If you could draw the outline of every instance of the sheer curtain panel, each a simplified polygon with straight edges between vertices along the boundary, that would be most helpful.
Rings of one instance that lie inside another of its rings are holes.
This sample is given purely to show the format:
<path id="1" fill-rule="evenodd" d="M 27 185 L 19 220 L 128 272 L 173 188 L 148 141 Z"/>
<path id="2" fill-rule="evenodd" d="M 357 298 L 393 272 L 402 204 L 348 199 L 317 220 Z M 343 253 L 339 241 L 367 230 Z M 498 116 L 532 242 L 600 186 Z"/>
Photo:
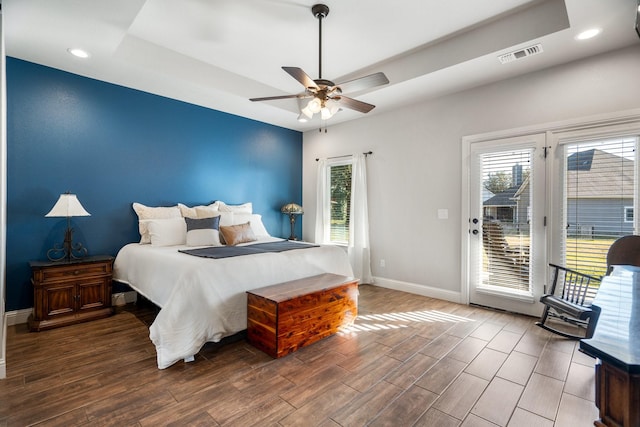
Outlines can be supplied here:
<path id="1" fill-rule="evenodd" d="M 353 155 L 350 159 L 329 160 L 323 159 L 318 160 L 317 181 L 317 194 L 315 236 L 315 242 L 321 244 L 331 244 L 346 245 L 350 262 L 355 276 L 360 279 L 361 283 L 373 283 L 373 278 L 371 272 L 370 257 L 368 213 L 366 167 L 366 158 L 365 154 Z"/>
<path id="2" fill-rule="evenodd" d="M 327 196 L 328 191 L 327 166 L 327 159 L 319 159 L 317 162 L 316 201 L 316 217 L 314 242 L 320 244 L 326 244 L 329 240 L 329 227 L 325 226 L 325 224 L 329 224 L 330 220 L 329 216 Z"/>
<path id="3" fill-rule="evenodd" d="M 373 279 L 371 271 L 370 260 L 369 230 L 368 215 L 366 157 L 364 154 L 354 155 L 352 174 L 352 183 L 350 225 L 348 254 L 355 276 L 361 279 L 361 283 L 373 283 Z"/>

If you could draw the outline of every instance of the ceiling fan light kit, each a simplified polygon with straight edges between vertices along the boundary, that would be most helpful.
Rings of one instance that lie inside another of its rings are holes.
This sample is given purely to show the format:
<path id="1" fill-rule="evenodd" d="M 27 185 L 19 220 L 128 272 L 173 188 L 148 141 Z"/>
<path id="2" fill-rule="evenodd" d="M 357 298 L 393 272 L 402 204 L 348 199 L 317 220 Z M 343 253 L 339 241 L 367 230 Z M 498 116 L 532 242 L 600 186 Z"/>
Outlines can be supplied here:
<path id="1" fill-rule="evenodd" d="M 390 83 L 384 73 L 380 72 L 338 84 L 322 78 L 322 20 L 329 15 L 329 7 L 323 4 L 315 4 L 311 10 L 313 15 L 319 20 L 319 66 L 318 79 L 313 79 L 305 72 L 301 68 L 284 66 L 281 68 L 303 85 L 305 90 L 302 94 L 254 98 L 249 99 L 253 101 L 262 101 L 297 98 L 300 111 L 298 121 L 305 122 L 319 113 L 322 120 L 328 120 L 343 107 L 364 113 L 371 111 L 376 106 L 342 95 L 343 92 L 354 92 Z M 305 102 L 306 98 L 310 100 Z"/>

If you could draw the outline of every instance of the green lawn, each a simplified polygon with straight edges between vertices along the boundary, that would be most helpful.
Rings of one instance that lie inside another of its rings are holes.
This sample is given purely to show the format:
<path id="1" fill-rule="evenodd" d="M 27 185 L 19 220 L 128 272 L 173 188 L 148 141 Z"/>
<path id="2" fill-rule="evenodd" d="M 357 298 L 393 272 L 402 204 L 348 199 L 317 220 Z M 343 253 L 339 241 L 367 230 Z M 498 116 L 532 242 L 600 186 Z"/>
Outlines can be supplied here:
<path id="1" fill-rule="evenodd" d="M 609 248 L 616 238 L 610 238 L 595 239 L 573 238 L 567 238 L 566 263 L 567 267 L 574 269 L 578 271 L 598 277 L 606 275 L 606 258 Z"/>

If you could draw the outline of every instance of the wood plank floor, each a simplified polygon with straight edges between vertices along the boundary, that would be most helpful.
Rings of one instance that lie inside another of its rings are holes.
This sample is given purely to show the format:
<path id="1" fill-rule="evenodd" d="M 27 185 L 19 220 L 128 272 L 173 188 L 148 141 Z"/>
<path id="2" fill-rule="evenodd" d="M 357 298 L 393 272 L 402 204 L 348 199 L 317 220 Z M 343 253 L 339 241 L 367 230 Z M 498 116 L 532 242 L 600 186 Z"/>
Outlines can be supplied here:
<path id="1" fill-rule="evenodd" d="M 534 326 L 535 319 L 441 301 L 368 285 L 360 287 L 359 316 L 355 327 L 276 361 L 247 344 L 241 337 L 219 344 L 207 344 L 190 364 L 178 363 L 165 370 L 156 369 L 155 350 L 148 337 L 148 327 L 155 315 L 155 308 L 147 304 L 121 306 L 110 318 L 38 333 L 29 333 L 25 325 L 9 326 L 7 341 L 7 379 L 0 381 L 0 426 L 46 425 L 51 426 L 93 425 L 142 426 L 170 425 L 237 426 L 465 426 L 591 426 L 598 413 L 594 402 L 594 360 L 578 352 L 576 342 L 565 340 Z"/>

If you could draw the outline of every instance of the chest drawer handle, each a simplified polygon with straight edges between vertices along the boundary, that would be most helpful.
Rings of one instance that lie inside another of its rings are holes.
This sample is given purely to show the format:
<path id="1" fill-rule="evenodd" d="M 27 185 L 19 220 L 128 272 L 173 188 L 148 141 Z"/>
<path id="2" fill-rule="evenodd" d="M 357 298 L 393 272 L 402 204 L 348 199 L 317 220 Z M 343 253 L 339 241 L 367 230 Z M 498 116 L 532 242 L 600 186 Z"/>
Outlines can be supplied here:
<path id="1" fill-rule="evenodd" d="M 80 274 L 80 270 L 74 270 L 73 274 L 75 275 L 79 275 Z"/>

